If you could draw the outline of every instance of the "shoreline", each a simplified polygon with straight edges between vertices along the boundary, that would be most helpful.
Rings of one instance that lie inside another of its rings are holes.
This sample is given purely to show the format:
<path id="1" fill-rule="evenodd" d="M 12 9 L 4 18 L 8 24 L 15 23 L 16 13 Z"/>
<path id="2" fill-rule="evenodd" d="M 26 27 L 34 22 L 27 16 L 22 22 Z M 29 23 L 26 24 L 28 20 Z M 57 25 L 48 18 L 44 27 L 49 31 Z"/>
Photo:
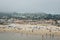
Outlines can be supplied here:
<path id="1" fill-rule="evenodd" d="M 20 30 L 16 28 L 0 28 L 0 32 L 13 32 L 18 33 L 25 34 L 29 35 L 27 34 L 36 35 L 53 35 L 60 36 L 60 31 L 53 31 L 49 32 L 49 30 L 32 30 L 34 31 L 30 30 Z"/>

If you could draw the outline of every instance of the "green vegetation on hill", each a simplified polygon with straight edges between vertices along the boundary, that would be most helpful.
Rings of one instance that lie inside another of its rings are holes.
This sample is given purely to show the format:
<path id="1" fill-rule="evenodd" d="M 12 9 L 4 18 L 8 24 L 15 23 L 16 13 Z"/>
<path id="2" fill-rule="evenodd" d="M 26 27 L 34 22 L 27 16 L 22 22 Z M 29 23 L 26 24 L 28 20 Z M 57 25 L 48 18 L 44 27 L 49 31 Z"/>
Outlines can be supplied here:
<path id="1" fill-rule="evenodd" d="M 8 18 L 15 18 L 20 19 L 24 19 L 28 20 L 26 19 L 37 20 L 44 19 L 48 20 L 51 19 L 56 20 L 60 20 L 60 14 L 56 14 L 55 16 L 55 14 L 51 14 L 41 13 L 4 13 L 0 12 L 0 18 L 4 18 L 4 16 Z"/>

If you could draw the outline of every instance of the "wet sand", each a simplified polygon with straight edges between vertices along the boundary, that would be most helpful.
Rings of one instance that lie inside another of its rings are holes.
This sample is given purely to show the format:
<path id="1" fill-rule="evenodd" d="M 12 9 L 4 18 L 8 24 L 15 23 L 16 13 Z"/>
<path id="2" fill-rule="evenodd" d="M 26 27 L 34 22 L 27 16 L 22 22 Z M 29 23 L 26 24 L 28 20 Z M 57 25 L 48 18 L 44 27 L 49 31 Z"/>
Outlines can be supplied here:
<path id="1" fill-rule="evenodd" d="M 0 33 L 0 40 L 60 40 L 60 36 L 52 36 L 46 35 L 48 36 L 44 35 L 29 35 L 31 34 L 28 35 L 19 33 L 9 32 L 2 32 L 4 33 Z"/>

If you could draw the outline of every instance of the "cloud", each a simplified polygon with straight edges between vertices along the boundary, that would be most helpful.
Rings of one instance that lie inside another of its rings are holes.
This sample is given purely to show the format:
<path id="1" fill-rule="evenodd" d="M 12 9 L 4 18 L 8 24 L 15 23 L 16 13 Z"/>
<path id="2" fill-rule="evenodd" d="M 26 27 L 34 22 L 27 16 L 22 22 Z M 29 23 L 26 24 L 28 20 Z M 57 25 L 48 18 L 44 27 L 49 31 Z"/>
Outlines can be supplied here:
<path id="1" fill-rule="evenodd" d="M 42 12 L 55 13 L 55 12 L 60 13 L 60 7 L 59 3 L 60 5 L 60 0 L 0 0 L 0 12 Z"/>

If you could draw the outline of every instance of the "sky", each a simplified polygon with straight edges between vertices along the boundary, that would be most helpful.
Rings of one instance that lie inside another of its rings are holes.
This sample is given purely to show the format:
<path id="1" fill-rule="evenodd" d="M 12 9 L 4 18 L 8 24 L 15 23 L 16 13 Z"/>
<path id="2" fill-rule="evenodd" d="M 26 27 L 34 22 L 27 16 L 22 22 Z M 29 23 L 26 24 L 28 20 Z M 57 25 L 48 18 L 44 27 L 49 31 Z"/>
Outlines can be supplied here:
<path id="1" fill-rule="evenodd" d="M 50 13 L 54 14 L 52 13 L 60 13 L 60 0 L 0 0 L 0 12 L 14 12 L 27 13 L 38 13 L 41 12 Z"/>

